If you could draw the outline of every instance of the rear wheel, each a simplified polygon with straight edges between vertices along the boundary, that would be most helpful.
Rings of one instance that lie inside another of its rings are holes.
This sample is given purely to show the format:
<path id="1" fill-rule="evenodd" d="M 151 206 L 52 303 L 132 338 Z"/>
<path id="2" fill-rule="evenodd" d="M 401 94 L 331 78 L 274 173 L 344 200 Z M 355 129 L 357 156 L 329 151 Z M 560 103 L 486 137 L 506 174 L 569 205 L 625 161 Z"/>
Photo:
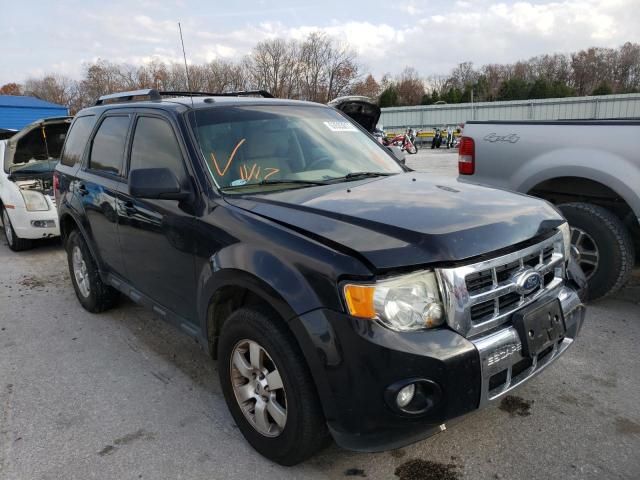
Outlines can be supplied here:
<path id="1" fill-rule="evenodd" d="M 69 270 L 73 286 L 77 297 L 82 306 L 88 311 L 94 313 L 98 313 L 109 309 L 113 307 L 117 301 L 119 294 L 114 288 L 105 284 L 100 277 L 97 265 L 90 252 L 82 235 L 76 229 L 69 234 L 66 244 Z"/>
<path id="2" fill-rule="evenodd" d="M 261 454 L 271 460 L 283 465 L 294 465 L 308 458 L 325 445 L 329 438 L 324 418 L 310 373 L 295 341 L 284 325 L 271 316 L 251 309 L 244 308 L 234 312 L 225 322 L 219 341 L 218 369 L 222 388 L 228 406 L 239 428 L 249 443 Z"/>
<path id="3" fill-rule="evenodd" d="M 600 206 L 584 203 L 569 203 L 558 206 L 567 219 L 571 229 L 572 254 L 584 272 L 588 282 L 589 292 L 589 299 L 594 300 L 613 293 L 624 285 L 631 275 L 635 259 L 634 247 L 629 233 L 620 219 L 611 212 Z"/>
<path id="4" fill-rule="evenodd" d="M 15 251 L 19 251 L 24 250 L 30 248 L 32 244 L 31 240 L 18 237 L 11 223 L 8 213 L 6 208 L 0 208 L 2 213 L 1 218 L 2 216 L 3 229 L 6 240 L 8 245 L 11 250 Z"/>

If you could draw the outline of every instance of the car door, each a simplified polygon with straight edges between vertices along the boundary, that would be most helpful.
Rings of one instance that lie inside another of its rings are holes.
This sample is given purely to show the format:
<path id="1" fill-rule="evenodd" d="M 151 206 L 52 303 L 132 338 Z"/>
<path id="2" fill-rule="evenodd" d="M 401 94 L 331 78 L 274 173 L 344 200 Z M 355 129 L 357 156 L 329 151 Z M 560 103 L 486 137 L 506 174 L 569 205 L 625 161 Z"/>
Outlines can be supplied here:
<path id="1" fill-rule="evenodd" d="M 125 272 L 120 250 L 117 221 L 118 198 L 120 194 L 120 185 L 125 181 L 123 177 L 124 167 L 125 146 L 127 145 L 128 133 L 132 118 L 131 114 L 108 114 L 101 119 L 98 127 L 91 141 L 88 157 L 85 167 L 79 171 L 74 193 L 80 200 L 86 219 L 85 229 L 90 237 L 90 243 L 94 246 L 103 268 L 122 276 Z"/>
<path id="2" fill-rule="evenodd" d="M 119 210 L 119 237 L 125 264 L 127 278 L 137 290 L 186 320 L 195 320 L 196 299 L 194 258 L 192 244 L 192 233 L 194 222 L 189 201 L 135 198 L 129 194 L 128 185 L 123 185 L 124 198 Z M 131 142 L 128 171 L 145 168 L 168 168 L 173 172 L 184 190 L 195 192 L 186 170 L 181 147 L 170 121 L 162 116 L 147 114 L 136 117 Z"/>

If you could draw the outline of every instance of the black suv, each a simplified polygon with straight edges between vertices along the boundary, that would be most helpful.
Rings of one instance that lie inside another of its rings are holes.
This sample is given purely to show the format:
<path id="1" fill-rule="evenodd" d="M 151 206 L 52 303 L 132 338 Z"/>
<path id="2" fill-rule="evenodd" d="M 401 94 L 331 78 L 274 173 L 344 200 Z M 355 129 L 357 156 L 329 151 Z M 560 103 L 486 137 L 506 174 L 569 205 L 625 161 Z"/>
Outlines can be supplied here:
<path id="1" fill-rule="evenodd" d="M 70 129 L 53 182 L 73 286 L 81 305 L 92 313 L 112 308 L 122 292 L 195 338 L 217 360 L 221 386 L 232 415 L 248 441 L 264 456 L 287 466 L 302 461 L 332 439 L 345 448 L 370 451 L 399 447 L 444 429 L 447 421 L 488 404 L 543 370 L 572 345 L 584 320 L 580 294 L 585 283 L 569 254 L 569 229 L 564 219 L 550 204 L 538 199 L 409 171 L 365 130 L 339 110 L 313 103 L 246 96 L 205 94 L 171 97 L 152 90 L 109 95 L 77 114 Z"/>

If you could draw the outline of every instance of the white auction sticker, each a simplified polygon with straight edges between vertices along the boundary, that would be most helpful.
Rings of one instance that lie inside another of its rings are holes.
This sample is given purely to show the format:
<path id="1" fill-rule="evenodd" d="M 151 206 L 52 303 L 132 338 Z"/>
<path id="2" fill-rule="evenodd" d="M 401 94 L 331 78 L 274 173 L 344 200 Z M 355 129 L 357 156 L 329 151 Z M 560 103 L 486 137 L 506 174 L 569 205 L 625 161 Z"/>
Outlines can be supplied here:
<path id="1" fill-rule="evenodd" d="M 333 122 L 326 121 L 322 123 L 324 123 L 326 127 L 335 132 L 354 132 L 358 129 L 352 124 L 348 122 L 335 121 Z"/>

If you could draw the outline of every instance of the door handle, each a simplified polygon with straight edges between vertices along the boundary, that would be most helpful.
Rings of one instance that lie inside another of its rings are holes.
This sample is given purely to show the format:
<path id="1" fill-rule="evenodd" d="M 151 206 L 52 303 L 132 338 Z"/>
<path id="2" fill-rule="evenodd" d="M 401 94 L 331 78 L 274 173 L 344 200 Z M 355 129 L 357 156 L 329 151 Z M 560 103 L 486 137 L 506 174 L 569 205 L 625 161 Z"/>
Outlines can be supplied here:
<path id="1" fill-rule="evenodd" d="M 78 193 L 79 191 L 80 195 L 84 196 L 89 194 L 89 191 L 84 184 L 79 184 L 78 189 Z"/>

